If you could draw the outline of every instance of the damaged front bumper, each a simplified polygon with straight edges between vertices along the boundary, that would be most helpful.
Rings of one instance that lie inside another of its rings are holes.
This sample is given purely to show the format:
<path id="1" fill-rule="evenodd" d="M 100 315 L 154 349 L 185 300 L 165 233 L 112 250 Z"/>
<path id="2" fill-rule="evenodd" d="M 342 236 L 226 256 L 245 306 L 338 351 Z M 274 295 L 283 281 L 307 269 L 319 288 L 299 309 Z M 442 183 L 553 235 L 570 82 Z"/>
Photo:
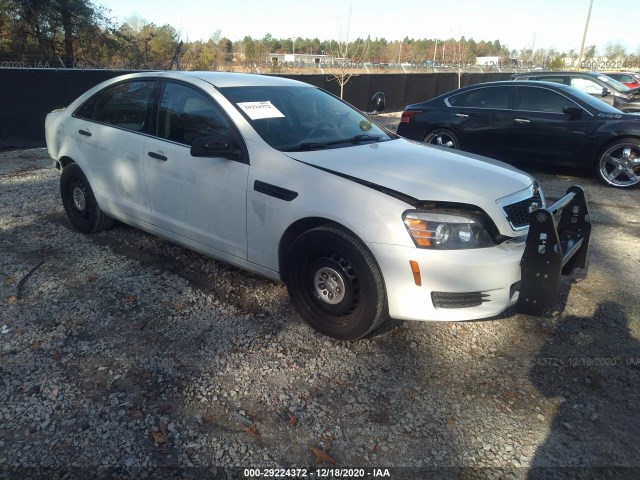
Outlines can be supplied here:
<path id="1" fill-rule="evenodd" d="M 576 269 L 585 269 L 591 230 L 591 224 L 584 190 L 578 186 L 572 186 L 567 191 L 566 195 L 551 206 L 530 212 L 530 224 L 524 252 L 520 263 L 521 271 L 520 291 L 516 306 L 517 312 L 532 315 L 540 315 L 556 305 L 561 276 L 571 276 Z M 561 210 L 559 222 L 556 224 L 555 215 Z"/>

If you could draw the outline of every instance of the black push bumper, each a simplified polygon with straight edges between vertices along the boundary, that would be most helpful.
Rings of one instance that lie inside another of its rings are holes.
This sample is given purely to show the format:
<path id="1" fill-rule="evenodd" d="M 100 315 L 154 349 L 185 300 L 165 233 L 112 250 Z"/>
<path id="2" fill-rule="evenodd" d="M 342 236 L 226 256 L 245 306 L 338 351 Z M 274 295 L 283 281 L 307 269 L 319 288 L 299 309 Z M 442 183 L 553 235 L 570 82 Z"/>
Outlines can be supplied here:
<path id="1" fill-rule="evenodd" d="M 578 268 L 585 268 L 589 241 L 591 232 L 591 225 L 584 190 L 578 186 L 572 186 L 567 190 L 567 194 L 550 207 L 536 210 L 530 213 L 530 225 L 525 248 L 521 262 L 521 274 L 520 291 L 516 306 L 518 312 L 533 315 L 540 315 L 557 304 L 557 297 L 561 276 L 569 276 Z M 559 222 L 557 225 L 553 215 L 562 210 Z"/>

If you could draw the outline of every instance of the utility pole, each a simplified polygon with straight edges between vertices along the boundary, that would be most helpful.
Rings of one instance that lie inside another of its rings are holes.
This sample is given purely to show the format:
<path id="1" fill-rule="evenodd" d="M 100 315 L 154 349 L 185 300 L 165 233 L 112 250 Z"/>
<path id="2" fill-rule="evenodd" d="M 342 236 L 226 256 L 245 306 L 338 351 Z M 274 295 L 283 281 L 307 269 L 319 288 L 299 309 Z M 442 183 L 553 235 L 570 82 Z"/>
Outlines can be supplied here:
<path id="1" fill-rule="evenodd" d="M 593 3 L 593 0 L 590 0 L 588 12 L 587 16 L 583 33 L 580 51 L 578 67 L 580 68 L 582 64 L 583 60 L 585 42 L 586 38 L 587 31 L 590 19 L 591 12 Z"/>

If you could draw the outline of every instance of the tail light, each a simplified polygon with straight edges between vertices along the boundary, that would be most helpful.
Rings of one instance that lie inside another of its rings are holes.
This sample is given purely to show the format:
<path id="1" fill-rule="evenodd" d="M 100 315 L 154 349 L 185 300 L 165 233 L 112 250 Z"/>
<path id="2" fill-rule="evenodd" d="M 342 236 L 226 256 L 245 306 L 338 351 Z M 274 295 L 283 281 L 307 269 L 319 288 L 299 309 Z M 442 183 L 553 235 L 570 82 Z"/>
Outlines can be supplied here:
<path id="1" fill-rule="evenodd" d="M 415 116 L 423 112 L 419 111 L 404 111 L 402 114 L 401 118 L 400 123 L 409 123 L 410 119 Z"/>

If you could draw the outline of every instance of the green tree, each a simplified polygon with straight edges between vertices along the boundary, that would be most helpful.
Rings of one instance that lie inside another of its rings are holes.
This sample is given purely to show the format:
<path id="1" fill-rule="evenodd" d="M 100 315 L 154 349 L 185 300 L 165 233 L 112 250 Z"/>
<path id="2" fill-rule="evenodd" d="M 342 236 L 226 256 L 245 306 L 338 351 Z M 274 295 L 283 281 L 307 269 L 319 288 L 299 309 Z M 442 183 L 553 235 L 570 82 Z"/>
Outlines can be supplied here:
<path id="1" fill-rule="evenodd" d="M 9 51 L 15 58 L 23 60 L 35 56 L 47 61 L 56 58 L 63 58 L 65 66 L 73 67 L 78 51 L 83 51 L 81 41 L 91 36 L 97 44 L 106 39 L 110 26 L 102 7 L 98 7 L 88 0 L 2 0 L 0 4 L 2 8 L 0 14 L 0 44 L 3 51 Z"/>
<path id="2" fill-rule="evenodd" d="M 586 47 L 584 51 L 584 60 L 590 60 L 594 59 L 596 52 L 596 47 L 595 45 L 591 45 L 587 47 Z"/>
<path id="3" fill-rule="evenodd" d="M 173 57 L 178 45 L 178 35 L 174 28 L 169 25 L 164 25 L 160 27 L 151 24 L 147 31 L 150 38 L 148 47 L 149 49 L 147 62 L 153 69 L 165 69 L 170 68 Z"/>
<path id="4" fill-rule="evenodd" d="M 243 41 L 244 45 L 244 50 L 245 60 L 248 62 L 256 62 L 256 44 L 250 36 L 246 36 Z"/>
<path id="5" fill-rule="evenodd" d="M 552 70 L 563 70 L 565 67 L 565 61 L 563 58 L 556 56 L 551 59 L 549 63 L 549 68 Z"/>

